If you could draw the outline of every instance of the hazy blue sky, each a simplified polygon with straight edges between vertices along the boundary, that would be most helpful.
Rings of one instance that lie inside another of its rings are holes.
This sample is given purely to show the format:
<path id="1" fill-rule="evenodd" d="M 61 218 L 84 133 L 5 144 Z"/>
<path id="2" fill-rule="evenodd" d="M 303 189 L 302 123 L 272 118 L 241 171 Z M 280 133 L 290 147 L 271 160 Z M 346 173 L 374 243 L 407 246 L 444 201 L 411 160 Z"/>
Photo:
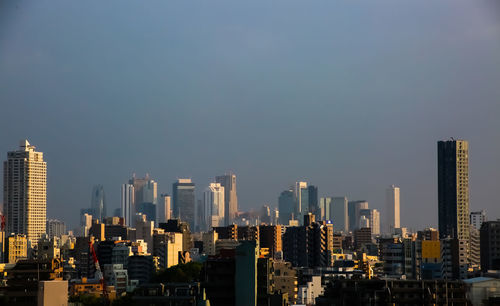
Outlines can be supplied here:
<path id="1" fill-rule="evenodd" d="M 257 208 L 266 202 L 276 206 L 279 193 L 296 180 L 305 180 L 319 187 L 320 195 L 348 196 L 352 200 L 367 199 L 373 208 L 384 209 L 386 187 L 393 183 L 401 186 L 402 224 L 416 229 L 437 223 L 437 193 L 436 140 L 452 137 L 470 140 L 470 182 L 471 210 L 486 209 L 490 219 L 500 218 L 500 117 L 500 7 L 495 0 L 422 0 L 306 1 L 287 0 L 207 1 L 136 1 L 0 0 L 0 153 L 4 161 L 6 152 L 17 148 L 19 139 L 27 138 L 43 152 L 48 163 L 48 216 L 64 219 L 72 225 L 76 225 L 80 208 L 89 206 L 92 184 L 103 183 L 107 193 L 109 212 L 120 205 L 119 187 L 135 172 L 140 176 L 147 172 L 158 181 L 160 192 L 171 192 L 171 183 L 178 177 L 193 177 L 199 192 L 206 187 L 212 177 L 231 170 L 237 174 L 240 205 L 243 209 Z"/>

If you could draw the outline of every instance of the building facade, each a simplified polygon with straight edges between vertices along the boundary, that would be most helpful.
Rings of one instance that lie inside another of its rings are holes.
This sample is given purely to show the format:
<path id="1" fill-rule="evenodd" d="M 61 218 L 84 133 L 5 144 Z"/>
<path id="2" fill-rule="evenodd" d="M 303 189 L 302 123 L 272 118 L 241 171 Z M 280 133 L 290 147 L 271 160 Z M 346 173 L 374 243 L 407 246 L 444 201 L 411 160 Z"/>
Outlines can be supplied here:
<path id="1" fill-rule="evenodd" d="M 441 238 L 449 237 L 467 240 L 469 239 L 469 226 L 470 222 L 469 211 L 469 193 L 468 148 L 469 150 L 468 142 L 464 140 L 451 140 L 447 141 L 438 141 L 438 204 L 439 232 Z"/>
<path id="2" fill-rule="evenodd" d="M 21 141 L 19 150 L 8 152 L 7 159 L 4 163 L 4 182 L 3 197 L 4 209 L 6 220 L 6 232 L 26 235 L 28 240 L 35 244 L 46 231 L 46 163 L 43 159 L 43 153 L 35 151 L 35 146 L 30 145 L 28 140 Z"/>
<path id="3" fill-rule="evenodd" d="M 500 248 L 498 247 L 500 244 L 500 221 L 490 221 L 484 222 L 481 228 L 480 233 L 480 255 L 481 269 L 485 272 L 489 270 L 500 270 Z"/>

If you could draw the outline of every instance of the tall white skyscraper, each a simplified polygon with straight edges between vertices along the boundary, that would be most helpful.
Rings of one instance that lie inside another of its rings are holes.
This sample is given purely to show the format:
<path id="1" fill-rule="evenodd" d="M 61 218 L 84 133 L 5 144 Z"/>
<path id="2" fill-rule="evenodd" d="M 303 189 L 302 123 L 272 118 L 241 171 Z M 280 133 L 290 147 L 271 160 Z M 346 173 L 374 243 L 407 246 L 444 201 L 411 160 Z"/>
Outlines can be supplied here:
<path id="1" fill-rule="evenodd" d="M 131 184 L 123 184 L 121 188 L 121 215 L 124 219 L 127 226 L 133 226 L 133 222 L 136 211 L 135 208 L 135 197 L 134 186 Z"/>
<path id="2" fill-rule="evenodd" d="M 215 227 L 224 225 L 224 220 L 225 216 L 224 187 L 219 183 L 211 183 L 207 188 L 204 193 L 204 206 L 205 212 L 204 214 L 206 219 L 205 221 L 207 225 L 208 229 Z"/>
<path id="3" fill-rule="evenodd" d="M 303 215 L 307 215 L 309 206 L 308 188 L 307 182 L 300 182 L 300 181 L 295 183 L 294 193 L 295 207 L 295 218 L 300 221 L 299 222 L 301 225 L 303 222 Z"/>
<path id="4" fill-rule="evenodd" d="M 21 140 L 19 150 L 13 151 L 7 153 L 7 161 L 4 161 L 4 187 L 3 191 L 4 209 L 6 220 L 6 233 L 25 234 L 32 245 L 37 243 L 42 234 L 46 233 L 46 163 L 43 159 L 43 153 L 35 151 L 35 146 L 30 145 L 29 140 Z"/>
<path id="5" fill-rule="evenodd" d="M 386 195 L 387 201 L 386 199 L 385 226 L 385 232 L 388 234 L 392 234 L 395 228 L 400 228 L 400 188 L 395 186 L 396 185 L 391 185 L 386 191 Z"/>

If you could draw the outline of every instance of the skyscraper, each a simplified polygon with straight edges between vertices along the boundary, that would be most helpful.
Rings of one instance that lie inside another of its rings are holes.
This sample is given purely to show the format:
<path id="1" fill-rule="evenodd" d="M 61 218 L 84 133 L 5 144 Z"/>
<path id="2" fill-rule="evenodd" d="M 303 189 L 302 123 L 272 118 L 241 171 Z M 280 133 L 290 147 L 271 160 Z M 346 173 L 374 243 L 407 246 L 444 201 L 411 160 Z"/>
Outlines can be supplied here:
<path id="1" fill-rule="evenodd" d="M 279 197 L 279 202 L 278 206 L 279 210 L 279 224 L 287 225 L 289 224 L 289 220 L 296 219 L 294 209 L 294 193 L 292 187 L 288 190 L 282 191 Z"/>
<path id="2" fill-rule="evenodd" d="M 101 222 L 103 222 L 104 218 L 107 216 L 106 207 L 106 202 L 104 190 L 102 185 L 99 184 L 94 186 L 92 192 L 91 204 L 92 214 L 93 217 Z"/>
<path id="3" fill-rule="evenodd" d="M 161 194 L 161 200 L 157 207 L 158 208 L 157 217 L 157 224 L 164 223 L 168 222 L 166 221 L 170 219 L 171 219 L 171 196 L 167 194 Z"/>
<path id="4" fill-rule="evenodd" d="M 173 202 L 173 213 L 175 218 L 179 218 L 183 221 L 188 222 L 190 229 L 194 230 L 195 212 L 195 185 L 191 179 L 178 179 L 173 185 L 173 194 L 172 198 Z"/>
<path id="5" fill-rule="evenodd" d="M 332 220 L 334 230 L 339 231 L 348 232 L 349 227 L 348 208 L 348 202 L 347 197 L 333 197 L 332 201 L 333 207 L 331 211 L 333 218 L 328 220 Z"/>
<path id="6" fill-rule="evenodd" d="M 225 218 L 225 188 L 219 183 L 211 183 L 207 188 L 204 193 L 204 214 L 206 219 L 205 222 L 208 228 L 218 227 L 223 225 Z"/>
<path id="7" fill-rule="evenodd" d="M 224 202 L 225 217 L 224 224 L 229 225 L 233 223 L 236 214 L 238 210 L 238 204 L 236 184 L 236 175 L 231 173 L 220 176 L 215 177 L 216 182 L 221 184 L 222 187 L 224 187 L 224 198 L 225 204 Z"/>
<path id="8" fill-rule="evenodd" d="M 368 202 L 364 201 L 351 201 L 349 202 L 348 203 L 348 215 L 349 219 L 348 223 L 350 232 L 351 231 L 353 231 L 359 228 L 360 212 L 360 210 L 364 209 L 368 209 Z"/>
<path id="9" fill-rule="evenodd" d="M 303 216 L 308 214 L 309 206 L 309 194 L 307 184 L 307 182 L 297 182 L 296 181 L 294 190 L 295 210 L 295 216 L 301 223 L 303 220 Z"/>
<path id="10" fill-rule="evenodd" d="M 150 203 L 157 204 L 157 184 L 154 180 L 150 179 L 149 174 L 148 174 L 143 178 L 136 178 L 134 173 L 134 176 L 129 180 L 129 184 L 134 185 L 134 202 L 136 206 L 142 203 Z"/>
<path id="11" fill-rule="evenodd" d="M 133 222 L 134 218 L 136 212 L 134 202 L 135 197 L 134 192 L 134 186 L 131 184 L 123 184 L 121 188 L 121 215 L 124 219 L 127 226 L 133 226 Z"/>
<path id="12" fill-rule="evenodd" d="M 467 240 L 469 239 L 469 189 L 468 166 L 468 142 L 463 140 L 452 140 L 446 141 L 438 141 L 438 203 L 439 233 L 441 238 L 449 237 Z"/>
<path id="13" fill-rule="evenodd" d="M 379 235 L 380 233 L 380 214 L 378 210 L 376 209 L 361 209 L 360 211 L 360 215 L 361 217 L 365 217 L 368 221 L 369 226 L 371 229 L 371 233 L 374 235 Z"/>
<path id="14" fill-rule="evenodd" d="M 400 228 L 400 188 L 395 186 L 396 185 L 391 185 L 386 191 L 386 205 L 385 224 L 384 229 L 385 233 L 389 234 L 393 234 L 395 228 Z"/>
<path id="15" fill-rule="evenodd" d="M 310 185 L 308 187 L 308 212 L 318 215 L 318 208 L 319 210 L 318 201 L 318 189 L 316 186 Z"/>
<path id="16" fill-rule="evenodd" d="M 21 141 L 19 150 L 13 151 L 7 153 L 7 161 L 4 162 L 4 184 L 3 195 L 4 209 L 6 220 L 6 233 L 25 234 L 28 240 L 35 244 L 37 243 L 42 234 L 46 233 L 46 163 L 43 159 L 43 153 L 35 151 L 35 146 L 30 145 L 28 140 Z"/>

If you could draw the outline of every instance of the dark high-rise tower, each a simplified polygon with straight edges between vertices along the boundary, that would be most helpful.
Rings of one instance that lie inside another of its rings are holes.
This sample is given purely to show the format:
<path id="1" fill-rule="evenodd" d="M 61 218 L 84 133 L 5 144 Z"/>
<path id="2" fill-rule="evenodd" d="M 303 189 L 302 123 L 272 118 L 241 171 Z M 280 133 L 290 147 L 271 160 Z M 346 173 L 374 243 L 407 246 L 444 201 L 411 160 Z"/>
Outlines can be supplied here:
<path id="1" fill-rule="evenodd" d="M 441 238 L 449 236 L 453 238 L 464 239 L 469 240 L 469 190 L 468 167 L 468 142 L 463 140 L 452 140 L 446 141 L 438 141 L 438 203 L 439 225 L 439 233 Z"/>
<path id="2" fill-rule="evenodd" d="M 194 230 L 195 222 L 195 184 L 189 179 L 178 179 L 173 185 L 172 199 L 173 201 L 173 213 L 174 217 L 186 222 L 189 224 L 190 228 Z"/>
<path id="3" fill-rule="evenodd" d="M 313 214 L 319 215 L 318 212 L 318 207 L 319 209 L 318 202 L 318 189 L 316 186 L 310 185 L 308 187 L 308 212 L 312 213 Z"/>

